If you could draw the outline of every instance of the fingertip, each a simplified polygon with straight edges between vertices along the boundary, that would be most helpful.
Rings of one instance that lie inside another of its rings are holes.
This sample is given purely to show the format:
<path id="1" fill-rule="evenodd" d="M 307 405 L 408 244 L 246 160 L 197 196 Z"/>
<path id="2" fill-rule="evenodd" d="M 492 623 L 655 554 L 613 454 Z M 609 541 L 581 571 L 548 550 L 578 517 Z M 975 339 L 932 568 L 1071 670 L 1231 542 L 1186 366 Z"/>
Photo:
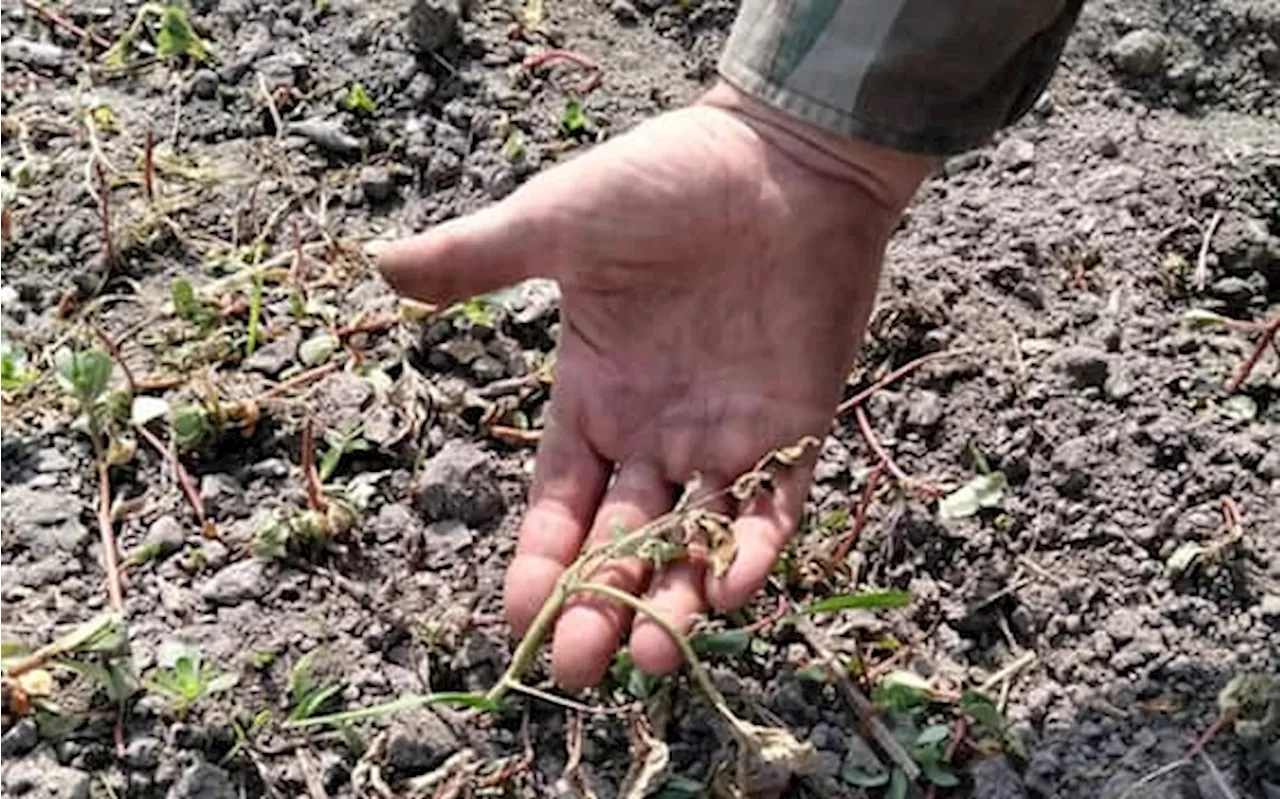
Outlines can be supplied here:
<path id="1" fill-rule="evenodd" d="M 743 605 L 762 588 L 780 552 L 789 532 L 774 520 L 755 516 L 748 516 L 735 520 L 731 528 L 737 545 L 736 554 L 728 570 L 718 577 L 708 572 L 706 582 L 706 594 L 710 605 L 720 613 L 735 610 Z"/>
<path id="2" fill-rule="evenodd" d="M 559 562 L 542 556 L 527 554 L 516 556 L 508 570 L 504 590 L 504 607 L 508 621 L 517 635 L 523 635 L 552 592 L 564 568 Z"/>
<path id="3" fill-rule="evenodd" d="M 606 610 L 587 602 L 566 609 L 557 624 L 552 641 L 552 671 L 556 684 L 566 691 L 577 692 L 595 685 L 602 679 L 619 645 L 620 635 L 618 623 L 608 617 Z"/>
<path id="4" fill-rule="evenodd" d="M 632 633 L 630 640 L 630 648 L 634 664 L 644 672 L 651 675 L 660 676 L 676 671 L 684 661 L 680 648 L 671 636 L 656 624 L 650 621 L 642 623 L 638 622 Z"/>

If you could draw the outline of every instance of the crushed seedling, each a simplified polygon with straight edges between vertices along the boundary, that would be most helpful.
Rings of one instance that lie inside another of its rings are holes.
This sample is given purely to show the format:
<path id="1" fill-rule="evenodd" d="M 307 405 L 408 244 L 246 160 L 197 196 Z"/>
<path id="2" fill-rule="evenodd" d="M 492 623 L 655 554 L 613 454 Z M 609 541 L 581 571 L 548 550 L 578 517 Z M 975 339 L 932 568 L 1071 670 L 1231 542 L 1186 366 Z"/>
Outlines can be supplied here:
<path id="1" fill-rule="evenodd" d="M 219 673 L 210 665 L 203 663 L 198 652 L 191 650 L 179 652 L 170 667 L 157 667 L 145 684 L 149 691 L 169 699 L 172 713 L 179 718 L 185 717 L 193 705 L 209 696 L 229 690 L 239 682 L 239 675 Z"/>

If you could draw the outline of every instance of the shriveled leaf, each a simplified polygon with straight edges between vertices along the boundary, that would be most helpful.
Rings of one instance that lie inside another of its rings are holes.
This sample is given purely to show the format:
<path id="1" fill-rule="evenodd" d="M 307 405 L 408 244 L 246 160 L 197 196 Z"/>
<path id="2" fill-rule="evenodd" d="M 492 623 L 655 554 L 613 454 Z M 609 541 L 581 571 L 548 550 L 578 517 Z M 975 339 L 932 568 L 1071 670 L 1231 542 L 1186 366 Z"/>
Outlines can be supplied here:
<path id="1" fill-rule="evenodd" d="M 1202 330 L 1224 325 L 1227 321 L 1225 316 L 1203 309 L 1190 309 L 1183 314 L 1182 321 L 1185 327 L 1192 330 Z"/>
<path id="2" fill-rule="evenodd" d="M 1007 476 L 1001 471 L 995 471 L 977 476 L 960 488 L 940 500 L 938 506 L 939 516 L 944 519 L 957 519 L 971 517 L 980 510 L 999 506 L 1007 483 Z"/>
<path id="3" fill-rule="evenodd" d="M 670 764 L 670 754 L 667 744 L 654 736 L 647 720 L 642 716 L 633 717 L 632 730 L 632 762 L 617 794 L 620 799 L 645 799 L 668 775 Z"/>
<path id="4" fill-rule="evenodd" d="M 145 425 L 154 420 L 166 416 L 169 412 L 169 403 L 162 398 L 141 395 L 133 398 L 130 415 L 131 423 L 135 425 Z"/>
<path id="5" fill-rule="evenodd" d="M 51 673 L 45 669 L 37 668 L 23 673 L 16 678 L 18 684 L 27 695 L 34 697 L 43 697 L 52 695 L 54 688 L 54 681 Z"/>
<path id="6" fill-rule="evenodd" d="M 810 614 L 856 609 L 884 609 L 904 607 L 910 603 L 910 594 L 906 591 L 892 589 L 888 590 L 860 592 L 833 596 L 802 608 L 801 613 Z"/>
<path id="7" fill-rule="evenodd" d="M 1198 559 L 1208 551 L 1205 547 L 1195 542 L 1188 541 L 1180 544 L 1166 560 L 1166 566 L 1169 573 L 1174 576 L 1179 576 L 1189 571 Z"/>
<path id="8" fill-rule="evenodd" d="M 809 741 L 801 742 L 785 729 L 765 726 L 739 720 L 734 728 L 735 736 L 744 750 L 739 757 L 749 754 L 756 762 L 766 765 L 781 767 L 792 773 L 802 775 L 811 773 L 817 765 L 817 755 L 814 746 Z"/>

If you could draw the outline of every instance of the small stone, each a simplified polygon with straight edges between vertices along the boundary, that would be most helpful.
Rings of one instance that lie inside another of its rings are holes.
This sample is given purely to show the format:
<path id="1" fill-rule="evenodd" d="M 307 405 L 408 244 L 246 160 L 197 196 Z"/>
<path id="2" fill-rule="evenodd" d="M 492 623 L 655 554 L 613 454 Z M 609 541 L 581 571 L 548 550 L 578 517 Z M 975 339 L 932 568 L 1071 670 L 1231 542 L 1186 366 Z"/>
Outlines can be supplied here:
<path id="1" fill-rule="evenodd" d="M 1141 190 L 1144 176 L 1140 168 L 1125 164 L 1117 164 L 1096 171 L 1081 178 L 1077 183 L 1077 191 L 1081 198 L 1087 201 L 1097 203 L 1109 203 L 1137 193 Z"/>
<path id="2" fill-rule="evenodd" d="M 186 533 L 180 522 L 173 517 L 167 515 L 159 518 L 150 526 L 144 540 L 144 544 L 155 549 L 162 555 L 166 555 L 181 549 L 185 545 Z"/>
<path id="3" fill-rule="evenodd" d="M 238 794 L 227 772 L 216 766 L 203 761 L 199 761 L 187 769 L 172 786 L 166 795 L 166 799 L 237 799 Z"/>
<path id="4" fill-rule="evenodd" d="M 1031 165 L 1035 162 L 1035 149 L 1034 144 L 1018 137 L 1010 136 L 1000 143 L 995 152 L 992 162 L 999 168 L 1006 171 L 1017 171 Z"/>
<path id="5" fill-rule="evenodd" d="M 1199 77 L 1199 73 L 1203 63 L 1196 57 L 1181 59 L 1166 71 L 1166 78 L 1169 83 L 1176 88 L 1186 90 L 1193 88 Z"/>
<path id="6" fill-rule="evenodd" d="M 22 63 L 48 70 L 57 70 L 66 62 L 68 55 L 67 51 L 53 44 L 17 37 L 13 37 L 6 41 L 0 49 L 5 60 Z"/>
<path id="7" fill-rule="evenodd" d="M 90 795 L 90 773 L 63 766 L 46 753 L 34 756 L 5 762 L 2 781 L 4 796 L 28 799 L 87 799 Z"/>
<path id="8" fill-rule="evenodd" d="M 219 473 L 202 475 L 199 490 L 200 497 L 206 513 L 215 518 L 232 517 L 242 517 L 249 514 L 243 487 L 231 476 Z"/>
<path id="9" fill-rule="evenodd" d="M 202 100 L 212 100 L 216 98 L 220 80 L 217 72 L 206 67 L 195 71 L 188 84 L 188 90 L 191 95 Z"/>
<path id="10" fill-rule="evenodd" d="M 1234 276 L 1227 276 L 1214 281 L 1209 287 L 1209 293 L 1214 296 L 1232 306 L 1239 307 L 1247 306 L 1255 295 L 1257 288 L 1249 280 Z"/>
<path id="11" fill-rule="evenodd" d="M 213 539 L 205 539 L 201 544 L 199 554 L 205 568 L 211 571 L 219 570 L 226 564 L 230 554 L 228 547 L 220 541 Z"/>
<path id="12" fill-rule="evenodd" d="M 414 0 L 409 10 L 408 29 L 410 41 L 420 54 L 429 55 L 453 43 L 458 37 L 462 9 L 459 0 Z"/>
<path id="13" fill-rule="evenodd" d="M 293 326 L 282 337 L 258 347 L 251 356 L 244 361 L 245 368 L 273 377 L 279 374 L 296 361 L 299 344 L 301 340 L 301 330 Z"/>
<path id="14" fill-rule="evenodd" d="M 374 206 L 386 203 L 393 199 L 397 193 L 397 186 L 389 170 L 383 167 L 373 166 L 367 166 L 361 169 L 359 176 L 359 184 L 364 198 L 367 203 Z"/>
<path id="15" fill-rule="evenodd" d="M 321 120 L 305 120 L 286 124 L 286 133 L 299 136 L 318 147 L 325 152 L 346 157 L 359 155 L 364 150 L 365 142 L 345 132 L 339 123 Z"/>
<path id="16" fill-rule="evenodd" d="M 38 741 L 38 730 L 33 720 L 27 718 L 18 720 L 13 726 L 0 737 L 0 754 L 5 758 L 19 757 L 28 753 L 35 747 Z"/>
<path id="17" fill-rule="evenodd" d="M 158 765 L 163 748 L 163 743 L 157 738 L 146 736 L 130 740 L 125 752 L 125 762 L 133 768 L 152 769 Z"/>
<path id="18" fill-rule="evenodd" d="M 77 465 L 61 451 L 53 447 L 38 450 L 33 459 L 33 468 L 38 472 L 43 474 L 50 473 L 59 473 L 73 470 Z"/>
<path id="19" fill-rule="evenodd" d="M 1095 445 L 1086 437 L 1079 437 L 1060 444 L 1055 450 L 1051 459 L 1052 479 L 1056 488 L 1065 496 L 1079 497 L 1091 482 L 1091 458 Z"/>
<path id="20" fill-rule="evenodd" d="M 943 413 L 943 405 L 941 397 L 935 392 L 927 390 L 921 390 L 911 394 L 908 403 L 906 420 L 909 425 L 922 429 L 931 429 L 937 426 L 941 420 Z"/>
<path id="21" fill-rule="evenodd" d="M 1097 137 L 1093 143 L 1093 149 L 1100 155 L 1107 158 L 1114 158 L 1119 156 L 1120 150 L 1119 146 L 1113 137 L 1105 133 Z"/>
<path id="22" fill-rule="evenodd" d="M 204 600 L 212 604 L 233 606 L 248 600 L 255 600 L 267 595 L 272 584 L 265 561 L 255 558 L 230 565 L 222 569 L 199 588 L 199 593 Z"/>
<path id="23" fill-rule="evenodd" d="M 1280 618 L 1280 594 L 1266 594 L 1263 598 L 1260 604 L 1259 609 L 1260 614 L 1265 618 L 1269 618 L 1273 619 Z"/>
<path id="24" fill-rule="evenodd" d="M 1130 32 L 1117 41 L 1109 50 L 1109 54 L 1116 66 L 1125 73 L 1135 76 L 1143 76 L 1155 74 L 1162 70 L 1168 44 L 1167 38 L 1159 32 L 1148 29 L 1139 29 Z"/>
<path id="25" fill-rule="evenodd" d="M 450 441 L 424 464 L 415 492 L 419 509 L 431 520 L 458 519 L 472 526 L 482 525 L 498 517 L 504 509 L 504 503 L 498 487 L 490 455 L 475 445 L 461 441 Z"/>
<path id="26" fill-rule="evenodd" d="M 461 742 L 451 727 L 433 709 L 426 708 L 406 715 L 393 722 L 388 734 L 386 753 L 386 763 L 399 778 L 423 774 L 437 767 L 449 756 L 460 748 Z"/>
<path id="27" fill-rule="evenodd" d="M 616 20 L 624 25 L 628 25 L 636 23 L 639 17 L 636 7 L 628 0 L 614 0 L 610 7 L 611 12 Z"/>
<path id="28" fill-rule="evenodd" d="M 1074 346 L 1066 349 L 1054 356 L 1055 364 L 1070 377 L 1077 387 L 1098 387 L 1104 385 L 1110 372 L 1110 358 L 1106 352 L 1088 346 Z"/>
<path id="29" fill-rule="evenodd" d="M 1027 793 L 1023 780 L 1005 757 L 983 758 L 974 760 L 968 769 L 974 784 L 972 795 L 986 799 L 1026 799 Z"/>
<path id="30" fill-rule="evenodd" d="M 1271 451 L 1261 459 L 1257 467 L 1257 471 L 1260 476 L 1267 479 L 1275 479 L 1280 478 L 1280 451 Z"/>

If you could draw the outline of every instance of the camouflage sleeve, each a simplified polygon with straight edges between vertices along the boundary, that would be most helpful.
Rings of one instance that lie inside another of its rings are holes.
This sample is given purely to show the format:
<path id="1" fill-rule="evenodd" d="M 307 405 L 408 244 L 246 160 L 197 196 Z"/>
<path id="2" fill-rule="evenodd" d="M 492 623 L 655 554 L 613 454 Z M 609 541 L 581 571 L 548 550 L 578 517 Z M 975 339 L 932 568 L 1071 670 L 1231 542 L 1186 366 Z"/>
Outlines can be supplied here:
<path id="1" fill-rule="evenodd" d="M 943 155 L 970 149 L 1025 112 L 1043 90 L 1053 72 L 1067 36 L 1084 0 L 744 0 L 720 63 L 721 76 L 749 95 L 829 131 L 916 153 Z"/>

